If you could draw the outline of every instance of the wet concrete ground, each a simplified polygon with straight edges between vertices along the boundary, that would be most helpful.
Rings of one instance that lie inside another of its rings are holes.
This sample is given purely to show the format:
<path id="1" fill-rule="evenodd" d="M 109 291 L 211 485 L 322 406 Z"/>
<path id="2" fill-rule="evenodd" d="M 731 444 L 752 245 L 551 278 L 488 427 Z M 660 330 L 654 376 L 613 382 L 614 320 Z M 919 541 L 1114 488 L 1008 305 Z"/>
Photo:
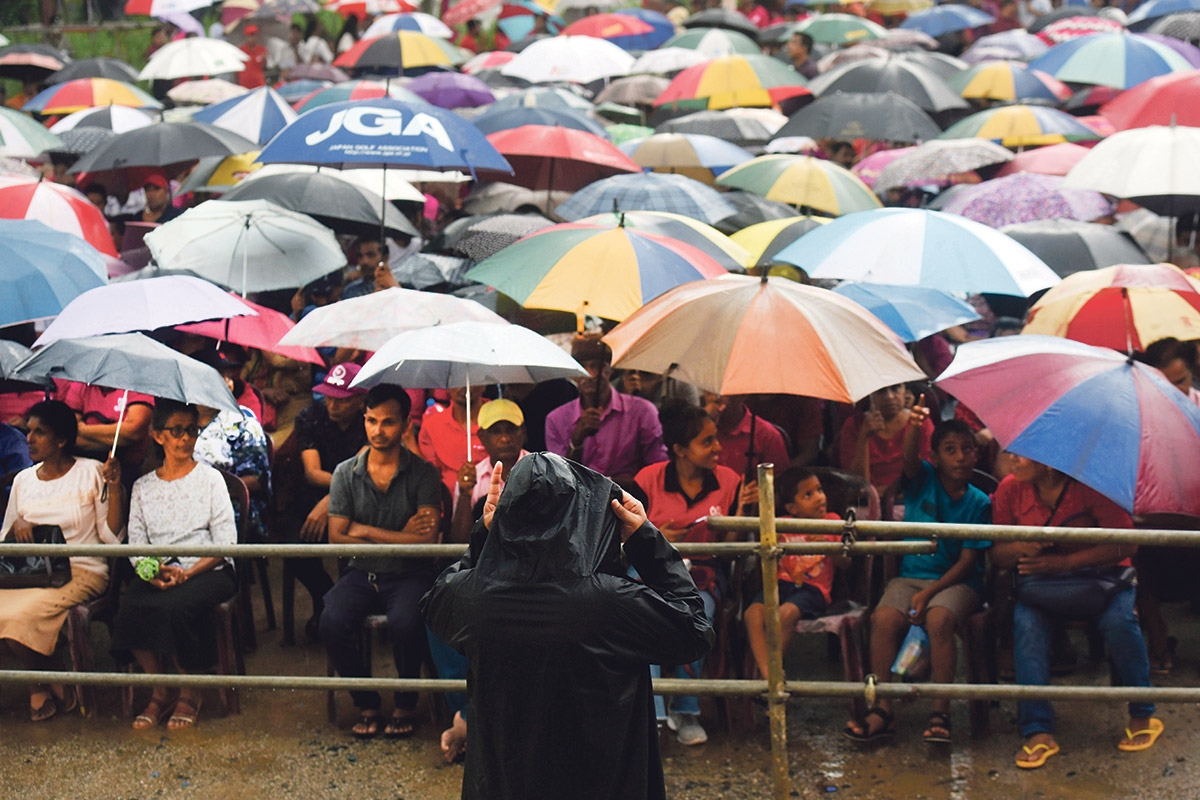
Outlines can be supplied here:
<path id="1" fill-rule="evenodd" d="M 462 766 L 444 764 L 437 745 L 441 725 L 426 716 L 413 739 L 357 741 L 346 730 L 354 717 L 348 696 L 339 697 L 339 725 L 327 723 L 324 692 L 243 691 L 241 714 L 222 718 L 215 693 L 208 694 L 198 725 L 192 730 L 135 732 L 119 713 L 119 691 L 100 689 L 99 709 L 89 719 L 74 715 L 35 725 L 27 721 L 28 696 L 15 686 L 0 690 L 0 783 L 4 797 L 34 800 L 41 798 L 402 798 L 406 800 L 448 800 L 459 796 Z M 1120 753 L 1115 746 L 1126 718 L 1120 704 L 1059 703 L 1058 737 L 1062 752 L 1037 771 L 1018 770 L 1012 761 L 1018 746 L 1015 702 L 1004 702 L 992 711 L 990 736 L 970 739 L 965 704 L 954 705 L 954 745 L 930 747 L 919 740 L 929 709 L 922 701 L 900 706 L 895 743 L 863 748 L 843 739 L 839 733 L 849 711 L 845 699 L 794 700 L 789 707 L 789 759 L 794 797 L 957 800 L 1142 798 L 1179 800 L 1200 797 L 1200 709 L 1194 704 L 1163 705 L 1158 710 L 1167 730 L 1154 748 L 1141 753 Z M 663 744 L 669 796 L 675 800 L 771 798 L 769 735 L 761 713 L 753 731 L 735 735 L 720 728 L 712 701 L 703 701 L 710 742 L 686 749 L 667 734 Z M 317 645 L 282 646 L 280 631 L 265 632 L 259 610 L 259 651 L 248 658 L 249 673 L 324 675 L 324 651 Z M 1176 670 L 1158 685 L 1200 686 L 1200 620 L 1183 606 L 1169 606 L 1169 617 L 1180 644 Z M 817 637 L 788 653 L 789 676 L 840 680 L 840 665 L 829 661 Z M 1107 667 L 1081 659 L 1080 671 L 1063 681 L 1099 685 L 1108 683 Z M 1086 646 L 1077 632 L 1075 650 L 1086 654 Z M 296 618 L 305 620 L 307 608 L 299 608 Z"/>

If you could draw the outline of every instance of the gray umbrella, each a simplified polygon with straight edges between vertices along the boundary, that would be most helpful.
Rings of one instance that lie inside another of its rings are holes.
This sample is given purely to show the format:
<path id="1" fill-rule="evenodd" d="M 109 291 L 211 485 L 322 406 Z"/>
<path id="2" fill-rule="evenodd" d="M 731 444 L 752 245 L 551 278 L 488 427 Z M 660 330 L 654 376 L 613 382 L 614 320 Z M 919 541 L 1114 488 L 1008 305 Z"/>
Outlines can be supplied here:
<path id="1" fill-rule="evenodd" d="M 722 28 L 737 31 L 757 40 L 759 30 L 757 26 L 746 17 L 740 13 L 722 8 L 710 8 L 690 15 L 683 23 L 684 28 Z"/>
<path id="2" fill-rule="evenodd" d="M 1146 31 L 1148 33 L 1169 36 L 1196 44 L 1200 39 L 1200 12 L 1194 11 L 1185 11 L 1161 17 L 1154 21 Z"/>
<path id="3" fill-rule="evenodd" d="M 1061 277 L 1077 272 L 1101 268 L 1118 264 L 1147 264 L 1151 261 L 1130 235 L 1108 225 L 1064 219 L 1049 219 L 1004 226 L 1001 231 L 1019 242 L 1045 262 Z"/>
<path id="4" fill-rule="evenodd" d="M 909 99 L 922 109 L 931 112 L 968 108 L 968 103 L 946 83 L 944 79 L 924 65 L 898 56 L 884 58 L 872 58 L 843 65 L 810 81 L 809 87 L 814 93 L 823 97 L 838 91 L 850 93 L 882 93 L 893 92 Z"/>
<path id="5" fill-rule="evenodd" d="M 553 222 L 539 215 L 513 214 L 502 214 L 483 219 L 470 226 L 467 234 L 455 245 L 455 249 L 465 254 L 475 261 L 481 261 L 533 232 L 552 226 Z"/>
<path id="6" fill-rule="evenodd" d="M 50 76 L 46 82 L 53 85 L 76 79 L 87 78 L 105 78 L 133 84 L 137 82 L 137 71 L 123 61 L 114 58 L 104 57 L 96 57 L 83 59 L 69 63 L 62 69 Z"/>
<path id="7" fill-rule="evenodd" d="M 722 194 L 722 198 L 736 209 L 736 213 L 719 220 L 713 224 L 722 233 L 729 235 L 751 225 L 764 221 L 787 218 L 796 216 L 796 210 L 791 206 L 744 191 L 729 191 Z"/>
<path id="8" fill-rule="evenodd" d="M 205 156 L 225 156 L 260 149 L 257 145 L 236 134 L 209 124 L 196 122 L 162 122 L 119 134 L 107 144 L 81 158 L 68 172 L 74 173 L 121 169 L 132 167 L 163 167 L 195 161 Z"/>
<path id="9" fill-rule="evenodd" d="M 609 102 L 626 105 L 652 105 L 657 98 L 670 85 L 670 79 L 651 75 L 635 75 L 614 80 L 594 98 L 596 103 Z"/>
<path id="10" fill-rule="evenodd" d="M 139 333 L 130 333 L 77 339 L 58 340 L 43 348 L 19 365 L 10 378 L 38 383 L 50 378 L 58 378 L 115 389 L 127 390 L 204 406 L 238 411 L 238 405 L 220 374 L 213 368 L 169 348 Z"/>
<path id="11" fill-rule="evenodd" d="M 730 115 L 718 110 L 709 110 L 697 112 L 666 121 L 655 128 L 657 133 L 685 133 L 709 135 L 724 139 L 740 146 L 762 144 L 770 140 L 773 134 L 768 127 L 758 120 Z"/>
<path id="12" fill-rule="evenodd" d="M 85 126 L 71 129 L 58 134 L 64 146 L 55 148 L 47 152 L 54 153 L 64 153 L 72 155 L 81 156 L 94 150 L 106 144 L 118 135 L 110 130 L 98 127 Z"/>
<path id="13" fill-rule="evenodd" d="M 34 382 L 9 379 L 16 367 L 32 355 L 32 351 L 28 348 L 15 342 L 7 340 L 0 340 L 0 393 L 20 392 L 38 389 L 44 389 L 53 390 L 53 384 L 48 381 L 40 381 Z"/>
<path id="14" fill-rule="evenodd" d="M 916 142 L 935 138 L 942 132 L 935 122 L 915 103 L 902 95 L 891 92 L 884 94 L 862 94 L 837 91 L 821 98 L 796 112 L 776 134 L 777 138 L 792 136 L 809 136 L 815 139 L 852 139 L 863 138 L 899 142 Z"/>
<path id="15" fill-rule="evenodd" d="M 471 282 L 463 276 L 474 264 L 473 260 L 446 255 L 423 252 L 410 255 L 392 268 L 393 275 L 400 284 L 419 290 L 427 290 L 436 287 L 461 287 Z"/>

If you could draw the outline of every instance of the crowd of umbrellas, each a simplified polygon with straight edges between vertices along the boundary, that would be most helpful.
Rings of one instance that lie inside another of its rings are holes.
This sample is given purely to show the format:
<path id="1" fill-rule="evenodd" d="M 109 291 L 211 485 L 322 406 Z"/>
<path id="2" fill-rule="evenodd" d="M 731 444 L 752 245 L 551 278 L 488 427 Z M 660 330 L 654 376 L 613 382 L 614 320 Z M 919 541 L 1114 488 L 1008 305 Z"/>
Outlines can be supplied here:
<path id="1" fill-rule="evenodd" d="M 663 373 L 721 394 L 787 393 L 851 403 L 884 386 L 926 378 L 905 345 L 981 318 L 966 298 L 980 294 L 1032 308 L 1022 336 L 964 344 L 937 383 L 975 411 L 1008 449 L 1062 469 L 1134 512 L 1200 513 L 1200 410 L 1156 371 L 1128 357 L 1158 338 L 1200 336 L 1200 283 L 1176 265 L 1196 248 L 1177 236 L 1174 222 L 1200 214 L 1200 83 L 1200 0 L 1149 0 L 1123 20 L 1068 5 L 1023 28 L 979 37 L 956 58 L 938 51 L 939 42 L 997 21 L 975 7 L 918 0 L 877 0 L 866 8 L 906 19 L 890 30 L 855 15 L 825 12 L 760 30 L 738 13 L 714 8 L 691 15 L 680 32 L 662 13 L 608 2 L 561 0 L 554 9 L 526 1 L 462 0 L 438 19 L 389 0 L 328 3 L 341 12 L 388 11 L 331 64 L 297 65 L 279 85 L 248 90 L 222 78 L 244 70 L 241 31 L 250 23 L 285 30 L 289 14 L 318 10 L 313 0 L 225 0 L 225 40 L 193 36 L 164 45 L 140 71 L 108 57 L 73 61 L 43 44 L 0 48 L 0 76 L 49 84 L 20 110 L 0 109 L 0 326 L 51 319 L 31 353 L 15 345 L 0 351 L 0 374 L 9 390 L 63 378 L 221 407 L 235 405 L 218 374 L 142 334 L 168 326 L 321 365 L 317 346 L 373 351 L 357 383 L 395 382 L 412 389 L 534 382 L 583 374 L 542 325 L 598 319 L 609 322 L 616 367 Z M 425 241 L 392 269 L 402 286 L 321 307 L 298 322 L 247 297 L 300 288 L 346 267 L 345 236 Z M 155 172 L 179 179 L 193 206 L 120 251 L 100 210 L 78 189 L 39 177 L 30 166 L 57 154 L 75 159 L 69 174 L 123 196 Z M 456 27 L 476 17 L 494 19 L 509 48 L 472 55 L 451 43 Z M 776 51 L 798 31 L 813 39 L 820 73 L 809 81 Z M 438 231 L 429 229 L 430 196 L 463 198 L 463 215 Z M 136 11 L 179 17 L 202 0 L 130 0 Z M 136 83 L 171 80 L 169 110 Z M 842 141 L 856 150 L 851 169 L 826 156 Z"/>

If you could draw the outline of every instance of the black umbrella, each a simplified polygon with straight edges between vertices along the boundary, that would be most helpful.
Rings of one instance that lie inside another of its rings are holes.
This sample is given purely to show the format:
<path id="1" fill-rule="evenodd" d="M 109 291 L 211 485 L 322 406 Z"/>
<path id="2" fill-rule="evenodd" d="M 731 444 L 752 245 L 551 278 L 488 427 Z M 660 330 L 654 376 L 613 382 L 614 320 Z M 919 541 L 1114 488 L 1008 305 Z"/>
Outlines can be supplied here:
<path id="1" fill-rule="evenodd" d="M 936 73 L 915 61 L 893 56 L 885 58 L 874 58 L 845 64 L 810 81 L 809 87 L 816 95 L 823 96 L 840 91 L 847 93 L 870 94 L 893 92 L 910 100 L 925 111 L 934 113 L 952 109 L 965 109 L 970 105 Z"/>
<path id="2" fill-rule="evenodd" d="M 82 126 L 64 131 L 58 135 L 64 146 L 46 151 L 52 154 L 59 153 L 75 156 L 81 156 L 108 143 L 117 135 L 110 130 L 100 127 Z"/>
<path id="3" fill-rule="evenodd" d="M 721 8 L 714 8 L 694 13 L 682 23 L 685 28 L 721 28 L 738 31 L 757 41 L 759 33 L 758 27 L 742 14 Z"/>
<path id="4" fill-rule="evenodd" d="M 628 106 L 641 105 L 650 106 L 671 82 L 667 78 L 643 74 L 621 78 L 614 80 L 595 97 L 595 103 L 611 102 Z"/>
<path id="5" fill-rule="evenodd" d="M 478 72 L 474 75 L 482 81 L 492 89 L 524 89 L 533 85 L 529 80 L 515 76 L 504 75 L 499 69 L 485 69 Z"/>
<path id="6" fill-rule="evenodd" d="M 1006 226 L 1000 230 L 1036 254 L 1061 277 L 1077 272 L 1121 264 L 1147 264 L 1151 261 L 1130 235 L 1108 225 L 1062 219 L 1049 219 Z"/>
<path id="7" fill-rule="evenodd" d="M 797 23 L 791 22 L 781 22 L 779 23 L 774 23 L 759 31 L 758 36 L 759 43 L 765 45 L 782 45 L 787 43 L 793 35 Z"/>
<path id="8" fill-rule="evenodd" d="M 493 215 L 489 214 L 475 214 L 458 218 L 446 224 L 438 235 L 425 244 L 424 252 L 451 252 L 456 250 L 457 243 L 470 234 L 470 228 L 475 224 Z"/>
<path id="9" fill-rule="evenodd" d="M 730 235 L 748 226 L 764 221 L 796 217 L 796 211 L 792 206 L 765 198 L 755 194 L 743 191 L 728 191 L 721 194 L 721 198 L 738 209 L 737 213 L 714 223 L 714 227 L 726 235 Z"/>
<path id="10" fill-rule="evenodd" d="M 772 131 L 759 120 L 731 115 L 719 110 L 706 110 L 689 114 L 663 122 L 654 129 L 659 133 L 681 133 L 709 135 L 724 139 L 740 146 L 762 144 L 772 139 Z"/>
<path id="11" fill-rule="evenodd" d="M 324 171 L 266 175 L 242 181 L 222 196 L 222 200 L 269 200 L 287 209 L 308 215 L 337 232 L 358 235 L 378 235 L 381 227 L 380 212 L 384 210 L 383 228 L 393 236 L 413 237 L 419 233 L 407 218 L 376 193 Z"/>
<path id="12" fill-rule="evenodd" d="M 259 149 L 258 145 L 236 134 L 209 124 L 196 122 L 163 122 L 119 134 L 107 144 L 81 158 L 71 169 L 71 173 L 116 170 L 134 167 L 180 167 L 206 156 L 220 155 L 225 156 Z"/>
<path id="13" fill-rule="evenodd" d="M 60 51 L 48 45 L 40 44 L 14 44 L 0 49 L 0 78 L 9 78 L 21 81 L 45 81 L 52 74 L 60 70 L 70 62 L 70 58 Z"/>
<path id="14" fill-rule="evenodd" d="M 885 141 L 912 142 L 936 138 L 940 133 L 938 126 L 919 106 L 905 97 L 891 92 L 884 94 L 852 94 L 839 91 L 821 98 L 792 115 L 789 120 L 776 134 L 776 139 L 791 136 L 809 136 L 815 139 L 830 139 L 851 140 L 862 138 Z"/>
<path id="15" fill-rule="evenodd" d="M 525 236 L 553 225 L 553 222 L 539 214 L 500 214 L 477 221 L 470 226 L 469 232 L 458 241 L 454 249 L 477 261 L 481 261 L 509 246 Z"/>
<path id="16" fill-rule="evenodd" d="M 1089 6 L 1073 5 L 1065 5 L 1048 13 L 1040 15 L 1027 27 L 1027 31 L 1032 34 L 1036 34 L 1051 24 L 1060 20 L 1075 17 L 1099 17 L 1099 11 Z"/>
<path id="17" fill-rule="evenodd" d="M 117 59 L 105 57 L 96 57 L 71 62 L 49 77 L 46 82 L 52 85 L 72 80 L 86 78 L 105 78 L 133 84 L 137 82 L 137 71 L 124 62 Z"/>

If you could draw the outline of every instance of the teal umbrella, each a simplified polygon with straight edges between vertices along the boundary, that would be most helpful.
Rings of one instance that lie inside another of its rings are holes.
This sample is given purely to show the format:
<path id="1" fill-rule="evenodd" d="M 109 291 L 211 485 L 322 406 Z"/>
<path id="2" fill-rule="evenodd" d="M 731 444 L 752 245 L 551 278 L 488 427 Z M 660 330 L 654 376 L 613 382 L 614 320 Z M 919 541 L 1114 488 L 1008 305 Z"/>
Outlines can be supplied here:
<path id="1" fill-rule="evenodd" d="M 87 290 L 106 285 L 106 266 L 103 256 L 93 247 L 78 236 L 53 229 L 36 220 L 16 220 L 0 219 L 0 299 L 0 327 L 55 316 L 72 300 Z"/>

